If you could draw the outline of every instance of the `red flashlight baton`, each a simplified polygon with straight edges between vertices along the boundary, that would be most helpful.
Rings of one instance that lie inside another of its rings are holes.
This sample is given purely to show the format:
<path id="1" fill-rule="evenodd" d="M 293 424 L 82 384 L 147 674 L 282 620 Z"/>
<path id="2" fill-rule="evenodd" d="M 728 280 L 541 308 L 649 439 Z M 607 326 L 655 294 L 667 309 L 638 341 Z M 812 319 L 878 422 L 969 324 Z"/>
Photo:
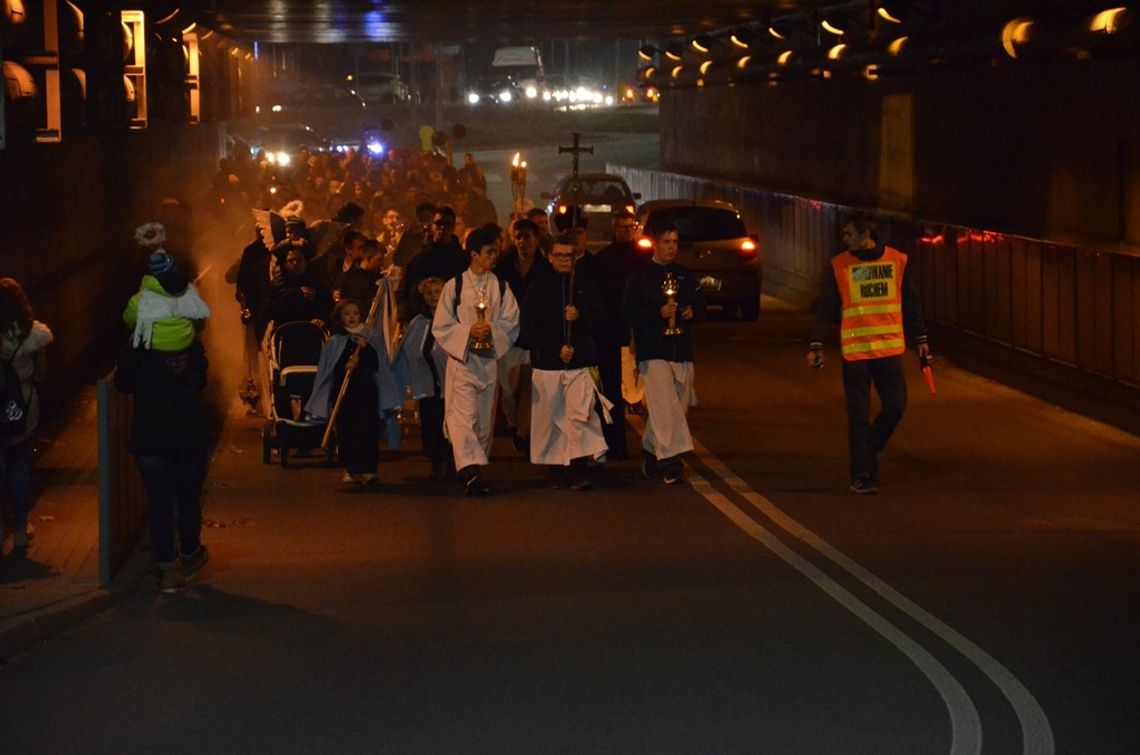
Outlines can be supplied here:
<path id="1" fill-rule="evenodd" d="M 920 356 L 920 365 L 922 373 L 929 391 L 933 395 L 937 394 L 935 380 L 931 364 L 932 359 L 928 356 Z"/>

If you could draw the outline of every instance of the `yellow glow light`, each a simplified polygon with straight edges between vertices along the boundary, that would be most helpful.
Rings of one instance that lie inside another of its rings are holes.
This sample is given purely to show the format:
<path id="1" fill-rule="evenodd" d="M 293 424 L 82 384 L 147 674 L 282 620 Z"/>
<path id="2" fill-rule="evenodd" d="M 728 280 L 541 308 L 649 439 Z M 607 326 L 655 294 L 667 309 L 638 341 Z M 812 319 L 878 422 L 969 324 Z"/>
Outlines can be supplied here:
<path id="1" fill-rule="evenodd" d="M 696 39 L 691 41 L 691 45 L 694 50 L 703 54 L 709 52 L 709 48 L 704 46 Z"/>
<path id="2" fill-rule="evenodd" d="M 681 56 L 671 50 L 666 50 L 665 55 L 668 59 L 675 61 L 681 61 Z"/>
<path id="3" fill-rule="evenodd" d="M 821 27 L 826 31 L 832 34 L 840 36 L 844 35 L 844 30 L 834 26 L 829 20 L 825 19 L 821 23 Z"/>
<path id="4" fill-rule="evenodd" d="M 740 39 L 735 33 L 730 36 L 731 43 L 737 47 L 744 49 L 748 49 L 750 44 Z"/>
<path id="5" fill-rule="evenodd" d="M 646 80 L 653 77 L 657 70 L 657 67 L 650 66 L 645 69 L 644 76 Z"/>
<path id="6" fill-rule="evenodd" d="M 1003 28 L 1001 35 L 1002 46 L 1011 58 L 1017 59 L 1017 45 L 1027 42 L 1034 22 L 1026 17 L 1018 17 L 1008 22 Z"/>
<path id="7" fill-rule="evenodd" d="M 872 81 L 879 79 L 879 64 L 869 64 L 864 69 L 863 74 L 866 79 Z"/>
<path id="8" fill-rule="evenodd" d="M 751 56 L 744 56 L 738 60 L 736 64 L 738 68 L 743 69 L 747 66 L 751 59 Z"/>
<path id="9" fill-rule="evenodd" d="M 1095 32 L 1103 32 L 1107 34 L 1113 34 L 1120 30 L 1121 26 L 1121 16 L 1127 12 L 1127 9 L 1123 7 L 1119 7 L 1104 10 L 1094 16 L 1090 24 L 1089 29 Z"/>
<path id="10" fill-rule="evenodd" d="M 902 36 L 892 41 L 888 47 L 888 52 L 893 56 L 898 56 L 903 52 L 904 48 L 908 43 L 910 37 Z"/>
<path id="11" fill-rule="evenodd" d="M 683 70 L 683 66 L 678 65 L 672 69 L 671 74 L 672 78 L 678 78 Z"/>
<path id="12" fill-rule="evenodd" d="M 902 19 L 892 16 L 887 8 L 883 6 L 880 6 L 877 11 L 878 15 L 885 20 L 892 23 L 899 24 L 903 23 Z"/>
<path id="13" fill-rule="evenodd" d="M 780 40 L 784 40 L 787 38 L 779 32 L 774 26 L 768 26 L 768 33 L 774 38 Z"/>
<path id="14" fill-rule="evenodd" d="M 847 45 L 841 43 L 830 48 L 827 54 L 828 58 L 832 60 L 838 60 L 844 53 L 847 48 Z"/>
<path id="15" fill-rule="evenodd" d="M 643 50 L 639 48 L 638 53 L 639 58 L 647 62 L 651 62 L 653 60 L 653 56 L 647 53 Z"/>
<path id="16" fill-rule="evenodd" d="M 702 75 L 707 74 L 708 70 L 712 66 L 713 62 L 712 60 L 706 60 L 701 64 L 699 68 Z"/>
<path id="17" fill-rule="evenodd" d="M 788 50 L 780 54 L 777 59 L 777 63 L 782 66 L 786 66 L 792 55 L 792 51 Z"/>

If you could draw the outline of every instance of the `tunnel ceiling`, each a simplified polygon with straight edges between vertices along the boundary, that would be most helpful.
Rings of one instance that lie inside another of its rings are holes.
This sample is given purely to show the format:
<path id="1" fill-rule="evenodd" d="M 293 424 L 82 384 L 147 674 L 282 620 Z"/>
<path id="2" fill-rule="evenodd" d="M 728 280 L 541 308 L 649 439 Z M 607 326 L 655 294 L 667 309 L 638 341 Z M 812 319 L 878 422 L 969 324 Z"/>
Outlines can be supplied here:
<path id="1" fill-rule="evenodd" d="M 646 3 L 616 0 L 473 0 L 461 1 L 417 0 L 205 0 L 194 12 L 194 19 L 233 38 L 282 43 L 328 43 L 398 41 L 459 42 L 472 39 L 538 42 L 549 39 L 588 38 L 655 39 L 715 30 L 777 14 L 808 10 L 830 4 L 824 0 L 773 0 L 769 2 L 734 0 L 656 0 Z"/>

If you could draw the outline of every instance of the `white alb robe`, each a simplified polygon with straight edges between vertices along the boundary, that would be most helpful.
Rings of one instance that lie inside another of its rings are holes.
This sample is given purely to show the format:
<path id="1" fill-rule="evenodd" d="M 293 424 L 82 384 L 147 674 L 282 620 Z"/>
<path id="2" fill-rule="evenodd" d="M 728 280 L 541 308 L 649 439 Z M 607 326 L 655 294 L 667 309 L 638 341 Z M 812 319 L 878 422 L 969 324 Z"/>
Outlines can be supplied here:
<path id="1" fill-rule="evenodd" d="M 595 405 L 598 393 L 588 368 L 563 370 L 533 370 L 530 436 L 530 461 L 535 464 L 567 466 L 573 458 L 586 457 L 598 458 L 608 450 Z"/>
<path id="2" fill-rule="evenodd" d="M 637 363 L 644 384 L 647 415 L 642 446 L 644 450 L 660 460 L 671 458 L 694 449 L 686 415 L 689 407 L 696 405 L 696 396 L 694 388 L 694 366 L 692 362 L 676 362 L 654 359 Z"/>
<path id="3" fill-rule="evenodd" d="M 495 386 L 497 377 L 497 360 L 507 352 L 519 334 L 519 308 L 509 288 L 505 286 L 501 296 L 498 279 L 490 271 L 477 277 L 469 270 L 463 273 L 463 283 L 458 308 L 455 304 L 455 279 L 445 281 L 432 324 L 433 336 L 449 357 L 445 379 L 445 433 L 452 444 L 457 469 L 487 464 L 493 435 Z M 491 327 L 494 357 L 470 353 L 470 327 L 478 320 L 475 305 L 480 288 L 485 290 L 488 304 L 485 316 Z"/>

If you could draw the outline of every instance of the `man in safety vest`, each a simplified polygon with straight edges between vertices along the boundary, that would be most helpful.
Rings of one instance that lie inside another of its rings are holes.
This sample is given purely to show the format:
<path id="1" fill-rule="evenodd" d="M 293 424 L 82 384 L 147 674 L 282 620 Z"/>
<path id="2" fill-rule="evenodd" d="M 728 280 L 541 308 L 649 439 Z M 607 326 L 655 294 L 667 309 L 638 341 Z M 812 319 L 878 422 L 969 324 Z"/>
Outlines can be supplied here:
<path id="1" fill-rule="evenodd" d="M 822 340 L 832 325 L 838 321 L 848 419 L 851 489 L 855 494 L 877 494 L 878 473 L 877 456 L 884 449 L 902 417 L 907 403 L 907 391 L 901 359 L 906 349 L 905 336 L 910 335 L 921 359 L 927 359 L 930 353 L 917 290 L 906 274 L 907 254 L 878 243 L 875 223 L 868 215 L 857 215 L 844 224 L 841 234 L 845 250 L 831 259 L 831 275 L 824 274 L 807 359 L 810 367 L 819 368 L 823 366 Z M 873 383 L 882 405 L 873 422 L 869 422 L 870 390 Z"/>

